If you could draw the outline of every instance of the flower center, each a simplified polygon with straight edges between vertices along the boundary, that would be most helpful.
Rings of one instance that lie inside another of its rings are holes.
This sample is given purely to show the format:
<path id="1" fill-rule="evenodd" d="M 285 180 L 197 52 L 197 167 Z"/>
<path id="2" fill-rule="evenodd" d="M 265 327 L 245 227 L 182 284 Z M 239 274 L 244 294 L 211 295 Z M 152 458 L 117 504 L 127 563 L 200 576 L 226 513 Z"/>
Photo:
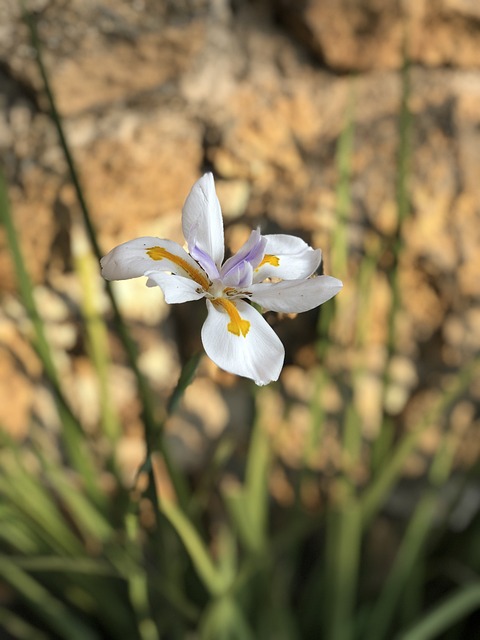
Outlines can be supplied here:
<path id="1" fill-rule="evenodd" d="M 159 261 L 163 259 L 168 259 L 177 265 L 188 274 L 189 277 L 200 285 L 204 290 L 208 290 L 209 286 L 209 281 L 200 271 L 195 268 L 184 259 L 159 246 L 155 246 L 146 250 L 147 255 L 152 259 L 156 261 Z"/>
<path id="2" fill-rule="evenodd" d="M 230 321 L 227 326 L 229 332 L 237 336 L 242 335 L 245 339 L 250 329 L 250 322 L 244 319 L 242 319 L 237 308 L 234 303 L 229 300 L 220 297 L 212 300 L 214 305 L 222 307 L 227 313 L 230 319 Z"/>

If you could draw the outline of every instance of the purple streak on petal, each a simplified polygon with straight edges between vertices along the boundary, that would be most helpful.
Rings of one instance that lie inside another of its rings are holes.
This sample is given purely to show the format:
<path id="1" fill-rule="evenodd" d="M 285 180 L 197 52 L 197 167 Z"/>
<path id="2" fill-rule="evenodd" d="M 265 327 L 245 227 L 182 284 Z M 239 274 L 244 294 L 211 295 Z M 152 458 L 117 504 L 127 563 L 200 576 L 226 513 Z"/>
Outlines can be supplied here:
<path id="1" fill-rule="evenodd" d="M 251 282 L 253 275 L 253 271 L 260 263 L 264 256 L 267 240 L 261 235 L 258 229 L 251 232 L 250 238 L 240 249 L 237 253 L 225 262 L 220 271 L 220 276 L 224 282 L 228 279 L 228 283 L 232 286 L 248 286 Z"/>
<path id="2" fill-rule="evenodd" d="M 239 276 L 238 283 L 235 285 L 238 287 L 244 287 L 248 286 L 252 283 L 254 270 L 251 264 L 246 261 L 242 263 L 242 268 L 241 273 L 239 269 Z"/>
<path id="3" fill-rule="evenodd" d="M 190 250 L 190 254 L 193 259 L 197 261 L 207 274 L 211 281 L 219 278 L 219 273 L 218 269 L 213 260 L 211 256 L 201 249 L 195 244 Z"/>
<path id="4" fill-rule="evenodd" d="M 245 287 L 251 285 L 253 278 L 253 269 L 250 263 L 244 260 L 238 264 L 231 268 L 228 272 L 222 279 L 223 285 L 229 287 Z"/>

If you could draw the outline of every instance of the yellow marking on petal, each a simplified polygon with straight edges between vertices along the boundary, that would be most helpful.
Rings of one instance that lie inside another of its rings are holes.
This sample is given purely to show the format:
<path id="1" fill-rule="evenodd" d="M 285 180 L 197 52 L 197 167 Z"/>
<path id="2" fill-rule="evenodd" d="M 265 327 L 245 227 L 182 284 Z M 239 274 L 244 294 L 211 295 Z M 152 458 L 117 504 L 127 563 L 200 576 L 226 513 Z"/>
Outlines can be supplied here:
<path id="1" fill-rule="evenodd" d="M 203 287 L 203 289 L 208 290 L 209 286 L 209 282 L 202 272 L 196 269 L 184 259 L 159 246 L 155 246 L 146 250 L 147 255 L 152 259 L 156 261 L 159 261 L 163 259 L 167 259 L 175 263 L 189 275 L 192 280 L 193 280 Z"/>
<path id="2" fill-rule="evenodd" d="M 212 301 L 214 305 L 221 306 L 228 314 L 230 318 L 230 321 L 227 326 L 228 331 L 237 336 L 241 336 L 246 337 L 250 329 L 250 322 L 244 319 L 242 319 L 237 308 L 233 302 L 224 298 L 217 298 Z"/>
<path id="3" fill-rule="evenodd" d="M 257 271 L 265 264 L 269 264 L 277 268 L 280 264 L 280 258 L 277 256 L 269 254 L 265 254 L 261 262 L 255 270 L 256 271 Z"/>

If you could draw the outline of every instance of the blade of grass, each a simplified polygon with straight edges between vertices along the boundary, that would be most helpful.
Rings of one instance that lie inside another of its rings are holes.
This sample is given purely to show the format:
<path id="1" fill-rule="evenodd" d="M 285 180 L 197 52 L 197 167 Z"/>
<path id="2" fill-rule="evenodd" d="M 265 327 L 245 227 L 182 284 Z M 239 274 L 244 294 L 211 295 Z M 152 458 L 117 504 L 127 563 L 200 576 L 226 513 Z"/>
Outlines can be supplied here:
<path id="1" fill-rule="evenodd" d="M 68 527 L 53 498 L 34 478 L 30 478 L 26 475 L 15 474 L 15 476 L 0 479 L 0 494 L 8 500 L 10 505 L 16 509 L 18 520 L 23 521 L 27 526 L 31 526 L 33 530 L 47 544 L 49 548 L 60 554 L 74 555 L 82 551 L 80 542 Z"/>
<path id="2" fill-rule="evenodd" d="M 2 636 L 1 632 L 2 628 L 8 635 L 6 637 L 18 640 L 49 640 L 49 636 L 44 633 L 30 624 L 22 618 L 18 616 L 4 607 L 0 607 L 0 636 Z"/>
<path id="3" fill-rule="evenodd" d="M 351 83 L 349 100 L 345 115 L 345 124 L 339 137 L 336 152 L 336 166 L 338 176 L 335 201 L 336 202 L 335 217 L 336 222 L 331 242 L 332 266 L 332 272 L 336 277 L 343 279 L 347 277 L 348 269 L 348 226 L 351 210 L 351 182 L 353 150 L 355 134 L 354 111 L 355 97 L 353 80 Z"/>
<path id="4" fill-rule="evenodd" d="M 346 492 L 347 496 L 338 506 L 332 508 L 327 518 L 327 527 L 326 568 L 323 584 L 324 602 L 324 618 L 328 624 L 328 630 L 326 636 L 331 640 L 348 640 L 353 637 L 354 625 L 354 616 L 360 552 L 361 534 L 361 514 L 358 501 L 351 492 L 351 487 L 347 486 L 345 481 L 341 481 L 337 488 Z"/>
<path id="5" fill-rule="evenodd" d="M 102 500 L 97 484 L 97 477 L 90 451 L 86 444 L 82 428 L 63 393 L 49 344 L 47 339 L 43 322 L 36 305 L 33 285 L 26 268 L 16 230 L 11 216 L 5 179 L 0 171 L 0 220 L 6 231 L 8 243 L 11 253 L 20 291 L 24 305 L 33 327 L 34 337 L 33 344 L 43 366 L 47 378 L 54 394 L 63 428 L 61 435 L 73 467 L 81 473 L 92 496 L 97 500 Z"/>
<path id="6" fill-rule="evenodd" d="M 336 155 L 336 164 L 338 179 L 336 193 L 335 226 L 331 237 L 332 273 L 340 279 L 346 279 L 348 270 L 348 223 L 351 206 L 350 184 L 351 180 L 351 162 L 355 132 L 353 114 L 354 99 L 353 84 L 345 118 L 345 125 L 339 137 Z M 330 328 L 335 317 L 337 302 L 334 298 L 328 305 L 323 306 L 319 318 L 317 330 L 318 337 L 316 348 L 317 354 L 320 360 L 324 359 L 330 345 Z"/>
<path id="7" fill-rule="evenodd" d="M 212 595 L 217 596 L 224 594 L 231 585 L 231 581 L 225 577 L 217 567 L 212 559 L 208 550 L 197 531 L 183 511 L 172 502 L 164 501 L 159 507 L 177 533 L 189 555 L 194 566 L 198 574 L 205 586 Z"/>
<path id="8" fill-rule="evenodd" d="M 45 471 L 48 480 L 55 493 L 61 500 L 61 505 L 66 511 L 78 529 L 86 539 L 90 538 L 96 541 L 106 541 L 114 537 L 115 530 L 102 513 L 93 503 L 74 486 L 70 483 L 68 478 L 62 469 L 51 467 Z"/>
<path id="9" fill-rule="evenodd" d="M 410 62 L 405 54 L 402 72 L 402 91 L 399 124 L 399 146 L 397 160 L 397 180 L 396 191 L 397 213 L 397 224 L 391 246 L 391 266 L 388 272 L 392 296 L 392 300 L 388 318 L 387 355 L 386 375 L 389 375 L 389 364 L 396 349 L 396 321 L 401 302 L 399 283 L 399 264 L 401 252 L 403 248 L 403 227 L 410 211 L 410 199 L 408 182 L 411 152 L 412 119 L 409 108 L 410 90 Z M 388 376 L 384 382 L 389 383 Z"/>
<path id="10" fill-rule="evenodd" d="M 200 636 L 201 640 L 254 640 L 255 636 L 253 632 L 249 626 L 244 614 L 236 600 L 230 596 L 216 599 L 209 607 L 205 613 L 201 623 Z"/>
<path id="11" fill-rule="evenodd" d="M 453 379 L 432 407 L 416 425 L 400 440 L 390 458 L 385 460 L 383 468 L 361 497 L 362 517 L 364 527 L 368 526 L 387 496 L 399 476 L 408 457 L 415 449 L 422 434 L 430 425 L 438 420 L 464 391 L 479 372 L 480 366 L 480 358 L 477 358 L 457 372 Z"/>
<path id="12" fill-rule="evenodd" d="M 440 637 L 442 633 L 446 631 L 457 622 L 472 612 L 480 608 L 480 582 L 473 582 L 475 583 L 465 585 L 446 597 L 409 630 L 402 632 L 397 636 L 397 640 L 435 640 Z"/>
<path id="13" fill-rule="evenodd" d="M 17 511 L 14 506 L 10 505 L 0 504 L 0 547 L 3 551 L 5 547 L 10 551 L 27 554 L 38 552 L 42 547 L 42 542 L 36 531 L 32 531 L 32 529 L 25 520 L 19 520 Z"/>
<path id="14" fill-rule="evenodd" d="M 60 636 L 72 640 L 100 640 L 100 637 L 93 628 L 60 601 L 52 596 L 41 584 L 27 574 L 5 557 L 1 557 L 0 573 L 5 581 L 24 599 L 40 619 L 44 621 L 52 631 Z"/>
<path id="15" fill-rule="evenodd" d="M 129 572 L 128 579 L 130 601 L 135 612 L 138 627 L 142 640 L 159 640 L 159 634 L 155 624 L 150 615 L 148 576 L 140 567 L 135 571 Z M 127 534 L 129 538 L 133 543 L 133 548 L 139 548 L 139 532 L 138 519 L 131 515 L 127 516 L 126 523 Z M 140 560 L 140 556 L 136 559 Z"/>
<path id="16" fill-rule="evenodd" d="M 228 485 L 222 486 L 222 495 L 230 517 L 237 535 L 242 544 L 250 551 L 255 551 L 258 547 L 258 534 L 252 527 L 250 511 L 246 495 L 245 488 L 240 485 Z"/>
<path id="17" fill-rule="evenodd" d="M 82 299 L 82 312 L 87 335 L 89 356 L 95 368 L 99 387 L 100 414 L 102 430 L 112 444 L 118 439 L 121 429 L 119 420 L 113 406 L 109 385 L 109 375 L 110 361 L 108 343 L 108 332 L 106 324 L 99 309 L 98 269 L 88 245 L 82 228 L 74 224 L 72 230 L 72 253 L 74 257 L 74 263 L 83 294 Z"/>
<path id="18" fill-rule="evenodd" d="M 262 395 L 260 392 L 257 396 L 257 414 L 253 428 L 247 461 L 245 480 L 245 496 L 249 510 L 254 542 L 256 551 L 261 552 L 267 542 L 268 508 L 269 495 L 268 482 L 272 459 L 272 450 L 268 434 L 262 426 L 262 411 L 258 405 Z"/>
<path id="19" fill-rule="evenodd" d="M 326 523 L 326 535 L 327 541 L 325 571 L 321 581 L 322 586 L 324 619 L 327 627 L 327 637 L 332 640 L 348 640 L 353 637 L 353 619 L 355 607 L 361 539 L 361 522 L 359 505 L 355 493 L 354 472 L 358 464 L 361 453 L 361 423 L 349 393 L 344 409 L 342 443 L 342 463 L 341 476 L 335 486 L 334 504 L 329 508 Z M 336 193 L 336 223 L 332 239 L 332 268 L 335 276 L 344 279 L 348 277 L 348 226 L 351 210 L 351 184 L 353 149 L 355 132 L 354 121 L 354 86 L 352 82 L 350 98 L 345 117 L 345 125 L 338 141 L 336 160 L 338 179 Z M 324 325 L 323 330 L 324 354 L 328 348 L 328 330 Z M 325 322 L 331 323 L 334 319 L 334 309 Z M 356 331 L 358 336 L 360 321 L 358 317 Z M 320 340 L 322 335 L 322 323 L 320 323 Z"/>
<path id="20" fill-rule="evenodd" d="M 101 558 L 91 558 L 86 556 L 70 557 L 55 555 L 54 556 L 30 555 L 26 557 L 22 555 L 12 555 L 8 556 L 0 555 L 0 565 L 5 557 L 6 558 L 20 568 L 30 573 L 63 573 L 82 574 L 94 576 L 101 576 L 118 577 L 119 573 L 111 565 Z"/>
<path id="21" fill-rule="evenodd" d="M 390 240 L 390 266 L 387 274 L 390 286 L 391 296 L 391 302 L 387 322 L 386 357 L 383 373 L 382 388 L 382 407 L 385 407 L 386 397 L 391 380 L 391 364 L 396 350 L 397 328 L 397 317 L 401 307 L 401 295 L 399 283 L 399 268 L 400 258 L 404 243 L 403 236 L 403 226 L 410 212 L 409 177 L 411 153 L 412 119 L 409 107 L 410 93 L 410 64 L 406 51 L 406 43 L 404 43 L 404 59 L 402 71 L 402 89 L 399 122 L 399 146 L 397 156 L 397 175 L 396 194 L 397 216 L 395 232 Z M 392 431 L 389 416 L 384 416 L 384 429 L 387 436 L 378 438 L 373 448 L 372 457 L 373 461 L 381 460 L 385 454 L 385 449 L 390 443 L 389 435 Z M 377 446 L 381 451 L 376 451 Z"/>
<path id="22" fill-rule="evenodd" d="M 247 549 L 254 554 L 261 554 L 264 550 L 267 543 L 267 526 L 269 493 L 268 488 L 268 481 L 272 458 L 272 451 L 268 435 L 262 425 L 262 398 L 267 398 L 265 390 L 257 394 L 256 405 L 257 414 L 254 423 L 246 463 L 245 480 L 243 486 L 239 485 L 225 484 L 222 488 L 222 493 L 229 513 L 239 537 Z"/>
<path id="23" fill-rule="evenodd" d="M 456 433 L 449 432 L 444 439 L 432 462 L 429 477 L 431 486 L 425 493 L 416 507 L 401 544 L 391 571 L 373 608 L 367 634 L 372 640 L 382 640 L 386 637 L 401 596 L 412 574 L 414 567 L 421 557 L 426 541 L 431 531 L 438 504 L 438 498 L 442 488 L 449 477 L 455 453 L 459 444 L 459 438 Z"/>

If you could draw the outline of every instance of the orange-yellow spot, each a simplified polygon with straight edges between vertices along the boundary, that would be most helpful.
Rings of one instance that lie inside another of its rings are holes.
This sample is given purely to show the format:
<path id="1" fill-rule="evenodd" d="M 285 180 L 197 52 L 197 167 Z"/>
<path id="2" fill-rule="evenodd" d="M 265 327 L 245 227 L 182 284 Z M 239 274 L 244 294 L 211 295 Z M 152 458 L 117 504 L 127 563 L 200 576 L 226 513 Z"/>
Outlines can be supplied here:
<path id="1" fill-rule="evenodd" d="M 265 254 L 261 262 L 256 269 L 257 270 L 265 264 L 269 264 L 277 268 L 280 264 L 280 258 L 277 256 L 269 254 Z"/>
<path id="2" fill-rule="evenodd" d="M 224 298 L 216 298 L 213 302 L 215 305 L 220 306 L 228 313 L 230 320 L 227 326 L 228 331 L 237 336 L 241 336 L 246 337 L 250 329 L 250 322 L 241 318 L 237 308 L 233 302 Z"/>
<path id="3" fill-rule="evenodd" d="M 146 250 L 147 255 L 154 260 L 159 261 L 163 259 L 167 259 L 175 263 L 182 269 L 196 282 L 206 290 L 208 290 L 209 282 L 207 278 L 197 269 L 192 266 L 184 259 L 159 246 L 155 246 Z"/>

